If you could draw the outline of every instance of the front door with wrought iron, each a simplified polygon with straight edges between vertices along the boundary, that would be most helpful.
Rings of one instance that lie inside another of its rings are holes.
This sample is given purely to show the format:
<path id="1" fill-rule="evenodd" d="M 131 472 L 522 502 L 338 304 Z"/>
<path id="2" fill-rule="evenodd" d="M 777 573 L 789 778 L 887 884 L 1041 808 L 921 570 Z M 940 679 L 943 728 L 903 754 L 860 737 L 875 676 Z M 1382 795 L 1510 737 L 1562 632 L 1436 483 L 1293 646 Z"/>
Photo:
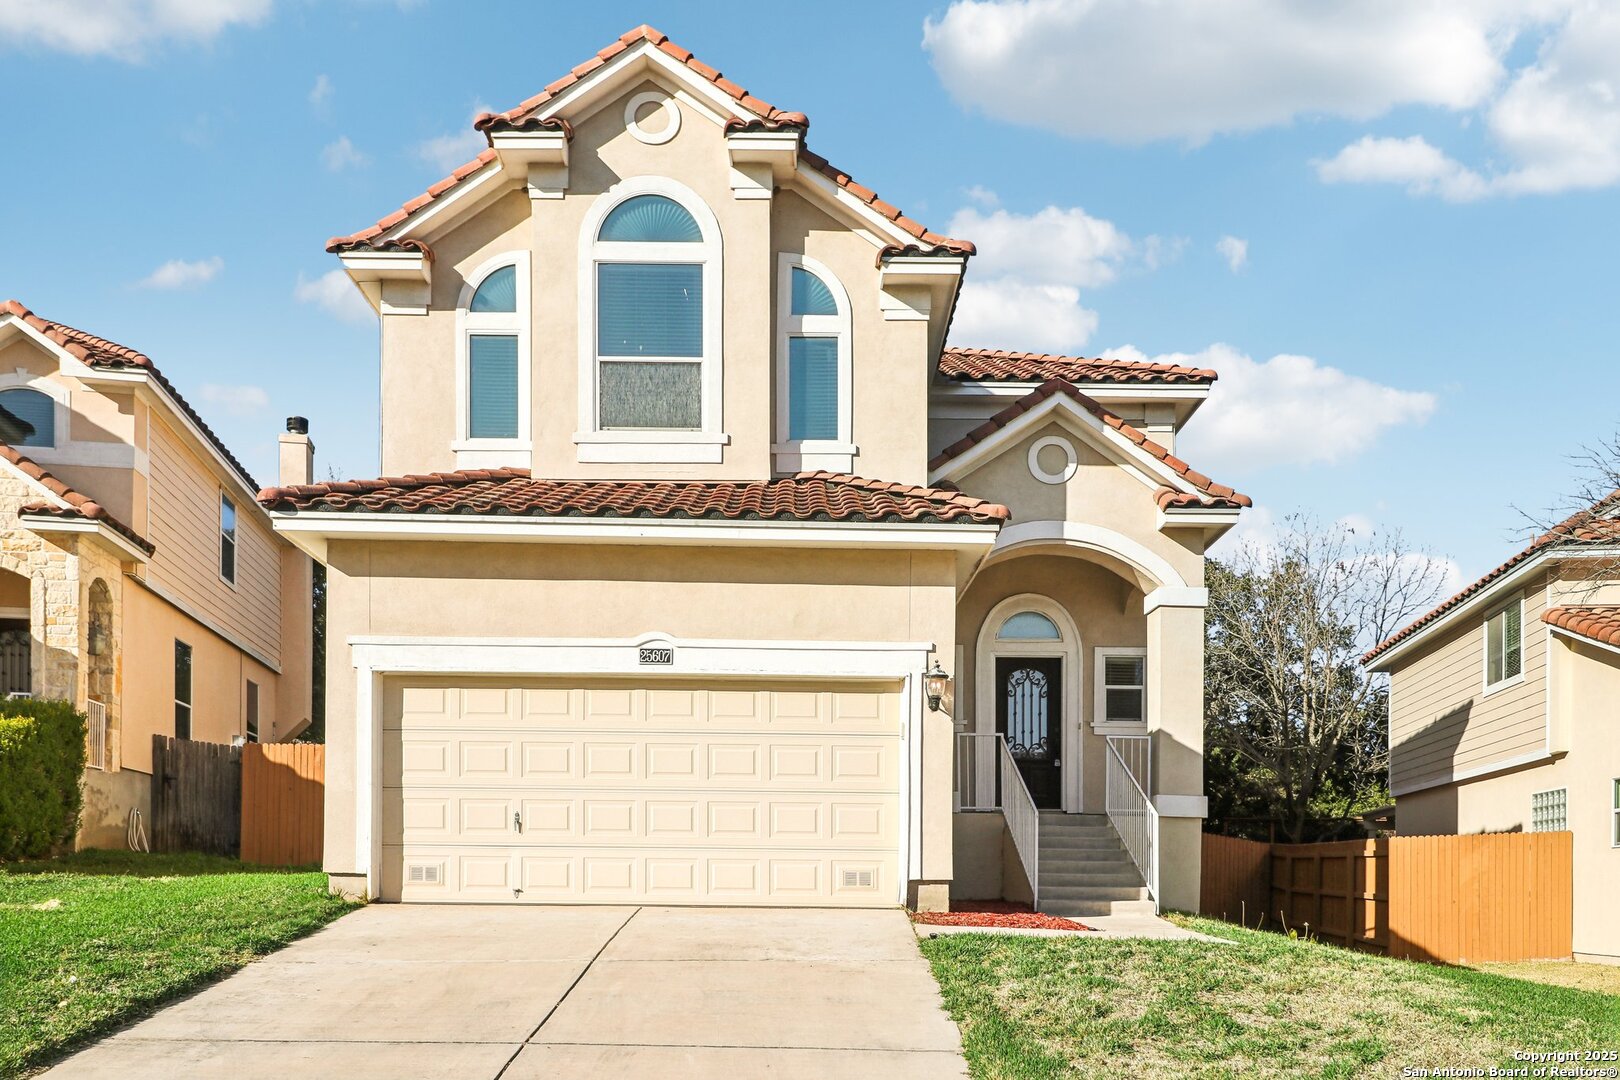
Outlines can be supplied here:
<path id="1" fill-rule="evenodd" d="M 1037 807 L 1043 809 L 1059 809 L 1062 804 L 1061 765 L 1062 709 L 1062 659 L 1055 657 L 997 657 L 996 662 L 996 713 L 997 731 L 1002 734 Z"/>

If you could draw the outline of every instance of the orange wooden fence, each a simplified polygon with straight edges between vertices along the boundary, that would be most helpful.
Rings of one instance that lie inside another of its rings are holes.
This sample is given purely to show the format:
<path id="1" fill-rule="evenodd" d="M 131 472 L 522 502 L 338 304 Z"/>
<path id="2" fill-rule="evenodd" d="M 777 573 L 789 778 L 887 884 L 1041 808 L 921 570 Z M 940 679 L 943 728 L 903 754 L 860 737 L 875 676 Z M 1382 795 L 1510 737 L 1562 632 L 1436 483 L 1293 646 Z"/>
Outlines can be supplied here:
<path id="1" fill-rule="evenodd" d="M 1333 943 L 1410 959 L 1463 963 L 1570 957 L 1572 949 L 1572 833 L 1407 837 L 1299 845 L 1259 843 L 1205 835 L 1202 912 L 1237 922 L 1247 910 L 1247 923 L 1274 929 L 1295 929 Z M 1268 895 L 1262 923 L 1250 902 L 1256 895 Z"/>
<path id="2" fill-rule="evenodd" d="M 324 780 L 324 746 L 315 744 L 249 744 L 242 749 L 240 858 L 245 862 L 277 866 L 320 865 L 323 852 Z"/>

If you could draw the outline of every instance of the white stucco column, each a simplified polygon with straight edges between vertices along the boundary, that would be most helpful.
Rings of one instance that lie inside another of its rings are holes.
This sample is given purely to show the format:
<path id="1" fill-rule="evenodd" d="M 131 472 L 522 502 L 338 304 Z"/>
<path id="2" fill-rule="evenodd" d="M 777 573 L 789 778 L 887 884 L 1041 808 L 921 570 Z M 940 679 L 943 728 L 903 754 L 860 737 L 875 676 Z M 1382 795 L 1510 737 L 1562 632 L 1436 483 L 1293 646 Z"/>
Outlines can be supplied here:
<path id="1" fill-rule="evenodd" d="M 1152 789 L 1150 793 L 1160 814 L 1160 904 L 1165 908 L 1197 912 L 1199 903 L 1202 821 L 1207 812 L 1203 771 L 1204 647 L 1205 589 L 1161 589 L 1148 594 L 1145 604 L 1147 624 L 1147 721 L 1152 744 Z"/>

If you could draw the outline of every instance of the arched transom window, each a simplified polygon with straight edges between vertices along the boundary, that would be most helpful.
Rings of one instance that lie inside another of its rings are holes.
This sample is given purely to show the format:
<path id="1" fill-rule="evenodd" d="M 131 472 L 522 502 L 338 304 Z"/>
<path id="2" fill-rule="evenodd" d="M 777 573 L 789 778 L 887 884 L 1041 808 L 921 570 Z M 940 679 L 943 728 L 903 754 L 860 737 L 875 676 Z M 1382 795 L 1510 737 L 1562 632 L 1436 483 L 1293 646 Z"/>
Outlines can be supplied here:
<path id="1" fill-rule="evenodd" d="M 50 396 L 35 390 L 24 388 L 14 388 L 0 391 L 0 439 L 14 446 L 54 447 L 56 443 L 55 428 L 55 413 L 56 403 Z"/>
<path id="2" fill-rule="evenodd" d="M 784 252 L 779 261 L 776 455 L 779 471 L 825 468 L 848 472 L 852 467 L 852 365 L 850 303 L 843 286 L 827 267 L 807 256 Z"/>
<path id="3" fill-rule="evenodd" d="M 1008 617 L 997 630 L 996 637 L 997 641 L 1061 641 L 1061 634 L 1055 623 L 1045 615 L 1034 611 L 1020 611 Z"/>
<path id="4" fill-rule="evenodd" d="M 521 252 L 496 257 L 468 275 L 457 314 L 461 329 L 459 347 L 461 361 L 458 382 L 458 449 L 498 448 L 527 443 L 529 435 L 528 255 Z"/>

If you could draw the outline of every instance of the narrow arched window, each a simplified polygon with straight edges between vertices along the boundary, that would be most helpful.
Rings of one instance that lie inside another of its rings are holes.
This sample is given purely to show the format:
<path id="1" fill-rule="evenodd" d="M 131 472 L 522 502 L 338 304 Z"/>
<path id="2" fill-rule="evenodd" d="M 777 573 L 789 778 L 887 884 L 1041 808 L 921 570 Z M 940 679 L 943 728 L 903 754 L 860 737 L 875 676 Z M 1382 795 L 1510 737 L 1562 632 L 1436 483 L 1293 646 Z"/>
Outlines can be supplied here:
<path id="1" fill-rule="evenodd" d="M 846 291 L 827 267 L 805 256 L 787 252 L 781 256 L 779 274 L 778 403 L 776 432 L 778 472 L 817 467 L 850 472 L 853 457 L 851 392 L 852 368 L 850 306 Z"/>
<path id="2" fill-rule="evenodd" d="M 709 340 L 710 326 L 706 305 L 718 302 L 706 294 L 716 256 L 715 247 L 692 211 L 667 194 L 641 193 L 618 202 L 601 222 L 593 246 L 596 315 L 595 340 L 596 422 L 599 430 L 638 430 L 698 431 L 705 427 L 704 365 L 719 344 Z"/>
<path id="3" fill-rule="evenodd" d="M 500 257 L 476 270 L 466 281 L 459 310 L 461 369 L 458 380 L 458 439 L 469 449 L 509 443 L 528 438 L 527 365 L 528 294 L 526 252 Z"/>
<path id="4" fill-rule="evenodd" d="M 0 440 L 15 446 L 54 447 L 56 443 L 55 432 L 55 414 L 56 402 L 49 396 L 39 391 L 25 388 L 14 388 L 0 391 Z"/>

